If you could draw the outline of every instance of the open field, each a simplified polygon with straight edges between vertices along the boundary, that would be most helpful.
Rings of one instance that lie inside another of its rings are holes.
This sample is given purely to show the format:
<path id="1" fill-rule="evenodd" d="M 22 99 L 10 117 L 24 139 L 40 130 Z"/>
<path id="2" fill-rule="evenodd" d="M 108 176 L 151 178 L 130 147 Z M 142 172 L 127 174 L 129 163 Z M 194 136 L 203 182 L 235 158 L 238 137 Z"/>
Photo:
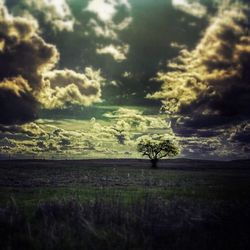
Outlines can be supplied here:
<path id="1" fill-rule="evenodd" d="M 152 170 L 148 161 L 144 160 L 93 160 L 71 161 L 0 161 L 0 238 L 2 249 L 249 249 L 250 245 L 250 166 L 249 161 L 217 162 L 180 159 L 174 160 L 162 161 L 157 170 Z"/>

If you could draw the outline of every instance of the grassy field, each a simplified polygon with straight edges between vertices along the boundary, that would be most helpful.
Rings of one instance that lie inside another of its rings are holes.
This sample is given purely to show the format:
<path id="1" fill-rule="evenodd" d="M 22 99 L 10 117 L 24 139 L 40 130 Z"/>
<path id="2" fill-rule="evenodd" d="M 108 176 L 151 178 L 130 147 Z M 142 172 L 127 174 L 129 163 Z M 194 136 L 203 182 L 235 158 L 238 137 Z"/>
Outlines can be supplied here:
<path id="1" fill-rule="evenodd" d="M 74 161 L 0 161 L 0 239 L 2 249 L 238 249 L 250 249 L 250 172 L 249 161 L 223 162 L 195 161 L 183 160 L 162 161 L 158 170 L 150 170 L 148 161 L 140 160 L 96 160 Z"/>

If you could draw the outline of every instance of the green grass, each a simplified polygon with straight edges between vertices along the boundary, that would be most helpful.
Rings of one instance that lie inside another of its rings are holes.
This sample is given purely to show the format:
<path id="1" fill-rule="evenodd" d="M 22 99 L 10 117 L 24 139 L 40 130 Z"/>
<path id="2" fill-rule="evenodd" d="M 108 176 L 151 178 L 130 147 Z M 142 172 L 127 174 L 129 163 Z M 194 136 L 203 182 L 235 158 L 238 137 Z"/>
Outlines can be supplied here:
<path id="1" fill-rule="evenodd" d="M 22 206 L 29 206 L 36 204 L 40 201 L 55 199 L 69 199 L 73 197 L 81 201 L 85 201 L 100 198 L 111 199 L 114 197 L 119 197 L 125 202 L 131 203 L 148 195 L 168 200 L 175 199 L 180 199 L 203 200 L 207 201 L 216 200 L 247 200 L 250 189 L 250 172 L 246 170 L 237 171 L 233 170 L 169 170 L 165 169 L 153 170 L 141 168 L 139 169 L 128 166 L 117 167 L 70 165 L 59 163 L 58 164 L 46 163 L 39 164 L 31 163 L 21 166 L 25 163 L 17 163 L 13 166 L 1 166 L 0 171 L 1 175 L 0 180 L 1 185 L 0 192 L 0 204 L 5 204 L 11 198 L 15 199 L 17 203 Z"/>
<path id="2" fill-rule="evenodd" d="M 5 163 L 0 165 L 0 239 L 3 249 L 24 250 L 35 249 L 95 249 L 99 250 L 108 249 L 147 249 L 151 250 L 160 249 L 180 250 L 241 249 L 249 249 L 250 243 L 248 239 L 250 219 L 250 172 L 247 168 L 223 169 L 189 168 L 173 169 L 161 168 L 157 170 L 153 170 L 142 164 L 133 165 L 122 162 L 122 164 L 115 163 L 75 162 L 18 161 Z"/>

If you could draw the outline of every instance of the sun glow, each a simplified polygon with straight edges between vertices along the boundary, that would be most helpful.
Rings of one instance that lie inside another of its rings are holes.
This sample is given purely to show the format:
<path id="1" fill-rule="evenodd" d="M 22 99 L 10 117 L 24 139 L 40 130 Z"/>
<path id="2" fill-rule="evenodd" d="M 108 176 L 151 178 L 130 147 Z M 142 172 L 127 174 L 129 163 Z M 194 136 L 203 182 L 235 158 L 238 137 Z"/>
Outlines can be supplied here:
<path id="1" fill-rule="evenodd" d="M 172 1 L 173 5 L 184 5 L 188 4 L 186 0 L 174 0 Z"/>
<path id="2" fill-rule="evenodd" d="M 44 2 L 46 7 L 47 6 L 53 6 L 56 13 L 58 15 L 61 17 L 64 17 L 66 13 L 67 14 L 70 14 L 68 13 L 69 11 L 67 4 L 66 6 L 65 0 L 45 0 Z"/>
<path id="3" fill-rule="evenodd" d="M 86 10 L 92 11 L 92 12 L 96 13 L 101 20 L 105 22 L 110 20 L 115 15 L 116 11 L 115 6 L 109 2 L 105 1 L 96 0 L 92 0 L 89 4 Z"/>

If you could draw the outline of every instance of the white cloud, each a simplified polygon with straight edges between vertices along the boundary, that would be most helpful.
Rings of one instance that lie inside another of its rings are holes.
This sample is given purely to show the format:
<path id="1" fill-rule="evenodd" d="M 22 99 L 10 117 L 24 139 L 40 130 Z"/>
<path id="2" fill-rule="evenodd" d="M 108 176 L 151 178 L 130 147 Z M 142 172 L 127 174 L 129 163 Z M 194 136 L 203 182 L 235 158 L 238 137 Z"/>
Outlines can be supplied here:
<path id="1" fill-rule="evenodd" d="M 116 12 L 115 6 L 109 2 L 108 1 L 92 0 L 87 7 L 86 10 L 94 13 L 98 15 L 99 19 L 103 21 L 104 22 L 106 22 L 113 18 Z"/>
<path id="2" fill-rule="evenodd" d="M 91 0 L 88 5 L 83 11 L 91 12 L 97 16 L 90 18 L 87 24 L 88 28 L 99 38 L 104 38 L 111 42 L 109 45 L 101 43 L 97 48 L 96 51 L 97 54 L 108 54 L 112 56 L 115 60 L 119 62 L 125 60 L 129 49 L 129 45 L 122 42 L 119 37 L 119 33 L 129 27 L 133 20 L 130 14 L 131 6 L 128 0 Z M 120 13 L 121 9 L 126 11 L 126 15 L 118 22 L 114 18 Z"/>
<path id="3" fill-rule="evenodd" d="M 206 15 L 207 11 L 206 7 L 198 2 L 197 0 L 172 0 L 172 4 L 175 8 L 180 10 L 186 13 L 197 17 L 200 18 Z"/>
<path id="4" fill-rule="evenodd" d="M 56 108 L 62 108 L 70 104 L 77 104 L 87 106 L 97 102 L 101 102 L 101 88 L 104 83 L 104 79 L 101 75 L 100 70 L 96 71 L 91 68 L 87 67 L 83 74 L 68 69 L 62 70 L 56 70 L 48 72 L 43 75 L 44 79 L 44 84 L 43 91 L 40 93 L 39 100 L 45 108 L 51 109 Z"/>
<path id="5" fill-rule="evenodd" d="M 130 9 L 130 5 L 128 1 L 126 0 L 91 0 L 85 10 L 95 13 L 101 21 L 105 22 L 112 21 L 112 20 L 117 13 L 117 8 L 120 6 L 124 6 L 129 9 Z"/>
<path id="6" fill-rule="evenodd" d="M 125 44 L 121 46 L 117 46 L 112 44 L 109 45 L 101 48 L 97 48 L 96 52 L 99 54 L 110 54 L 114 59 L 115 60 L 119 62 L 126 60 L 126 56 L 129 50 L 129 45 Z"/>

